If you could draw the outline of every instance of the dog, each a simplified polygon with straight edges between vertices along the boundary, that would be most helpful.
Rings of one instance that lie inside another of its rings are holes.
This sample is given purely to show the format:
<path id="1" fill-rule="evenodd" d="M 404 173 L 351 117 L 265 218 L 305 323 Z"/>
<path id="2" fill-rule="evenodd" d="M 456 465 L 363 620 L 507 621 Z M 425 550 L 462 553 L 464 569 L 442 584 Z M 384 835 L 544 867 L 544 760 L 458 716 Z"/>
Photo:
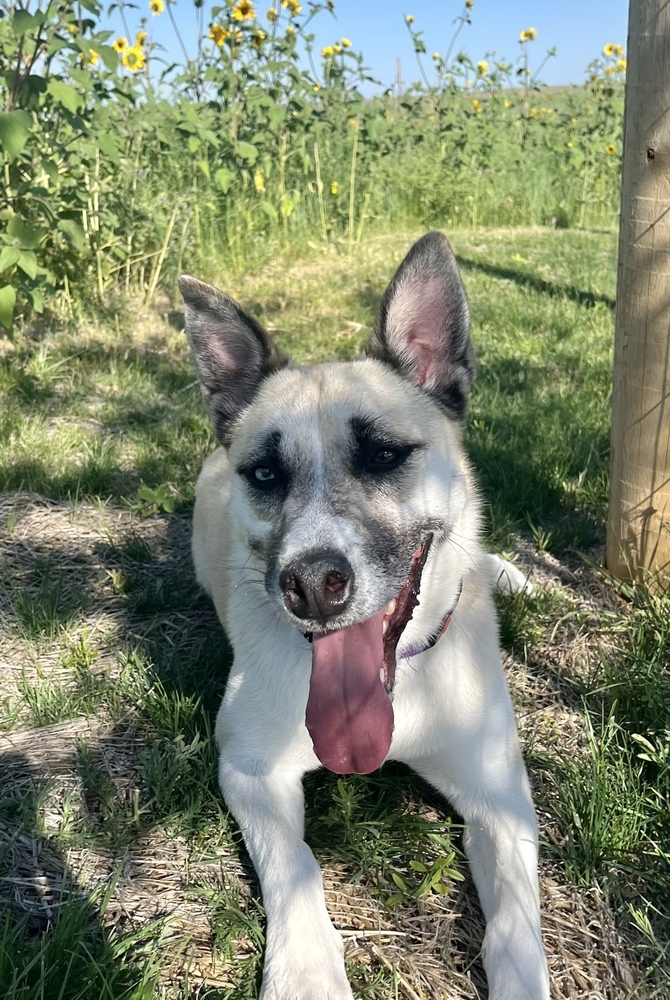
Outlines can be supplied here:
<path id="1" fill-rule="evenodd" d="M 240 305 L 211 286 L 186 275 L 180 279 L 186 326 L 203 394 L 220 446 L 205 462 L 197 484 L 192 548 L 197 579 L 211 596 L 234 651 L 234 660 L 216 725 L 220 789 L 240 828 L 259 879 L 267 918 L 266 950 L 260 1000 L 354 1000 L 343 961 L 343 945 L 327 914 L 320 870 L 304 839 L 303 774 L 322 765 L 337 773 L 370 773 L 389 760 L 405 762 L 448 799 L 465 819 L 464 843 L 486 921 L 483 956 L 491 1000 L 548 1000 L 549 984 L 540 926 L 536 818 L 500 657 L 493 588 L 518 589 L 525 579 L 514 565 L 484 553 L 480 545 L 481 501 L 461 444 L 467 397 L 475 374 L 468 301 L 451 248 L 442 233 L 429 233 L 412 246 L 386 291 L 364 359 L 295 368 Z"/>

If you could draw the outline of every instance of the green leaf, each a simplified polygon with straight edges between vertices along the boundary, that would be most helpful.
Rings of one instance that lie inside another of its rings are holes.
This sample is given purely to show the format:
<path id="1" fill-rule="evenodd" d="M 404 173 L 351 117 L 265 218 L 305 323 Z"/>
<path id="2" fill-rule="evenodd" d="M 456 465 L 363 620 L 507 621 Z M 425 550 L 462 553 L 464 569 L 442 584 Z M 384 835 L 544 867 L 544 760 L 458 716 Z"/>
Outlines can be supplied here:
<path id="1" fill-rule="evenodd" d="M 41 21 L 24 9 L 19 9 L 14 14 L 12 21 L 12 28 L 17 38 L 21 37 L 27 33 L 36 33 Z"/>
<path id="2" fill-rule="evenodd" d="M 288 218 L 294 210 L 295 204 L 291 196 L 285 193 L 282 196 L 280 200 L 280 210 L 283 217 Z"/>
<path id="3" fill-rule="evenodd" d="M 10 284 L 0 288 L 0 324 L 4 327 L 7 332 L 11 331 L 12 325 L 13 313 L 16 300 L 16 294 L 14 289 Z"/>
<path id="4" fill-rule="evenodd" d="M 86 236 L 81 225 L 74 220 L 70 219 L 61 219 L 58 223 L 58 228 L 68 242 L 76 249 L 80 251 L 84 249 L 86 245 Z"/>
<path id="5" fill-rule="evenodd" d="M 27 292 L 33 308 L 37 313 L 42 313 L 44 309 L 44 297 L 40 289 L 32 289 Z"/>
<path id="6" fill-rule="evenodd" d="M 37 273 L 37 258 L 34 252 L 30 251 L 23 251 L 17 263 L 18 265 L 29 278 L 34 279 Z"/>
<path id="7" fill-rule="evenodd" d="M 412 869 L 418 872 L 424 873 L 428 871 L 426 865 L 420 862 L 415 860 L 410 860 L 409 864 Z"/>
<path id="8" fill-rule="evenodd" d="M 46 234 L 46 230 L 33 226 L 26 222 L 19 216 L 15 214 L 8 224 L 7 229 L 7 233 L 10 238 L 24 250 L 34 249 L 42 240 Z"/>
<path id="9" fill-rule="evenodd" d="M 118 55 L 112 46 L 102 45 L 103 46 L 94 45 L 95 50 L 96 50 L 107 68 L 110 72 L 114 72 L 118 66 L 119 60 Z"/>
<path id="10" fill-rule="evenodd" d="M 260 206 L 263 211 L 268 217 L 274 221 L 277 221 L 278 215 L 276 208 L 268 200 L 262 201 Z"/>
<path id="11" fill-rule="evenodd" d="M 244 142 L 240 142 L 237 147 L 237 152 L 240 157 L 251 165 L 255 163 L 259 154 L 258 148 L 250 143 Z"/>
<path id="12" fill-rule="evenodd" d="M 81 100 L 80 96 L 72 85 L 60 80 L 52 78 L 48 83 L 47 89 L 56 102 L 72 113 L 76 113 Z"/>
<path id="13" fill-rule="evenodd" d="M 19 248 L 12 246 L 5 246 L 0 254 L 0 272 L 6 270 L 16 264 L 20 257 L 22 252 Z"/>
<path id="14" fill-rule="evenodd" d="M 7 154 L 10 161 L 16 158 L 23 149 L 27 141 L 32 121 L 28 114 L 20 110 L 0 113 L 0 144 Z"/>
<path id="15" fill-rule="evenodd" d="M 393 881 L 400 890 L 407 892 L 407 885 L 403 878 L 396 872 L 392 872 L 391 875 Z"/>
<path id="16" fill-rule="evenodd" d="M 210 170 L 208 162 L 205 160 L 201 160 L 196 164 L 205 177 L 210 178 Z"/>
<path id="17" fill-rule="evenodd" d="M 225 194 L 227 194 L 235 177 L 235 173 L 229 169 L 222 167 L 217 170 L 214 175 L 214 180 L 221 191 Z"/>
<path id="18" fill-rule="evenodd" d="M 201 140 L 195 135 L 190 135 L 188 141 L 188 147 L 190 152 L 193 153 L 197 152 L 201 144 Z"/>

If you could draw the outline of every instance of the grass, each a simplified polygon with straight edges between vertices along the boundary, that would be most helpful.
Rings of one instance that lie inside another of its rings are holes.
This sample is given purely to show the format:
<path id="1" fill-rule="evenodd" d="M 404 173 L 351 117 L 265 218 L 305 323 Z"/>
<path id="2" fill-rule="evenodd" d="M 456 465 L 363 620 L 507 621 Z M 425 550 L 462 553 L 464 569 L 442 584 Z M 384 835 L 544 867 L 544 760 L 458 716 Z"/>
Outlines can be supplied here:
<path id="1" fill-rule="evenodd" d="M 231 655 L 211 607 L 195 585 L 189 559 L 189 515 L 198 468 L 213 444 L 183 335 L 167 323 L 168 303 L 147 315 L 123 306 L 116 320 L 20 340 L 0 366 L 0 546 L 0 994 L 9 999 L 250 998 L 257 995 L 265 926 L 253 872 L 217 790 L 212 725 Z M 540 817 L 546 942 L 556 986 L 564 997 L 660 999 L 668 995 L 670 791 L 670 614 L 666 603 L 637 588 L 618 587 L 595 566 L 604 536 L 616 247 L 613 234 L 565 231 L 493 230 L 455 234 L 454 243 L 472 304 L 478 371 L 466 439 L 486 500 L 491 546 L 518 554 L 540 585 L 533 594 L 499 599 L 501 635 Z M 324 866 L 329 907 L 345 935 L 350 974 L 359 998 L 475 997 L 484 983 L 478 953 L 483 928 L 460 849 L 460 824 L 432 791 L 402 767 L 366 777 L 308 776 L 307 836 Z M 266 323 L 297 362 L 353 357 L 360 350 L 400 251 L 417 233 L 366 240 L 355 263 L 332 250 L 228 278 L 223 285 Z"/>

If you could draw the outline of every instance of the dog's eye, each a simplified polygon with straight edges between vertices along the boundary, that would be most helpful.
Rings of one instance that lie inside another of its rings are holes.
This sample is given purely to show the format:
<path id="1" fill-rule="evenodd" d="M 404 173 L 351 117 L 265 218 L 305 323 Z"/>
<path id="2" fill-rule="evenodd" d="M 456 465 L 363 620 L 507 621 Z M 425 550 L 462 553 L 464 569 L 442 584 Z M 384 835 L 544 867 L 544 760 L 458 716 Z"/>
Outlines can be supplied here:
<path id="1" fill-rule="evenodd" d="M 379 465 L 391 465 L 395 463 L 399 456 L 398 452 L 394 449 L 388 448 L 381 448 L 376 451 L 372 457 L 372 463 Z"/>
<path id="2" fill-rule="evenodd" d="M 266 466 L 257 466 L 252 472 L 252 478 L 261 483 L 269 483 L 275 480 L 276 476 L 272 469 Z"/>

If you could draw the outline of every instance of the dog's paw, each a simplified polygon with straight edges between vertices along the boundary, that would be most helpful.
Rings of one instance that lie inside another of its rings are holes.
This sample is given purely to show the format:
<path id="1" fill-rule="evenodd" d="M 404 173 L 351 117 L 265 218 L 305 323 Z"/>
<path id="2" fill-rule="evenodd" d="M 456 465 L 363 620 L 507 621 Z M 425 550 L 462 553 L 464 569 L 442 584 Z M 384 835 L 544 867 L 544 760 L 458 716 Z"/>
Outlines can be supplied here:
<path id="1" fill-rule="evenodd" d="M 344 970 L 334 975 L 325 969 L 313 970 L 296 967 L 280 976 L 273 975 L 270 979 L 264 974 L 259 1000 L 354 1000 L 352 991 Z"/>
<path id="2" fill-rule="evenodd" d="M 309 956 L 303 953 L 298 956 L 292 955 L 288 949 L 281 955 L 266 960 L 259 1000 L 353 1000 L 353 994 L 346 973 L 342 951 L 341 940 L 338 935 L 335 946 L 331 940 L 323 952 L 311 947 Z"/>
<path id="3" fill-rule="evenodd" d="M 489 554 L 485 557 L 494 587 L 501 592 L 511 594 L 523 591 L 528 594 L 533 591 L 533 586 L 530 581 L 527 573 L 511 562 L 495 554 Z"/>

